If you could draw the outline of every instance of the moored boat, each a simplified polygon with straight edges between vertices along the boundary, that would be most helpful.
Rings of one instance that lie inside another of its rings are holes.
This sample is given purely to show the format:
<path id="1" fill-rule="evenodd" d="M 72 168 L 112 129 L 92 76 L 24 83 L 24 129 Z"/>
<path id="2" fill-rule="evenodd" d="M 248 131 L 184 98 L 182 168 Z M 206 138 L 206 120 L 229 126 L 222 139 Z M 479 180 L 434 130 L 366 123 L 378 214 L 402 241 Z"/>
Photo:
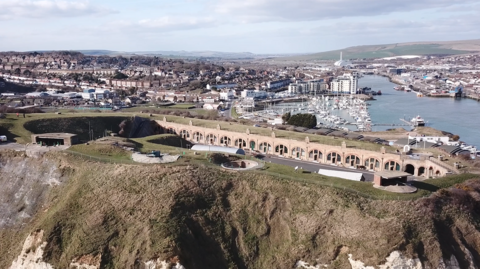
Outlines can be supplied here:
<path id="1" fill-rule="evenodd" d="M 412 119 L 411 122 L 412 122 L 414 126 L 425 126 L 425 122 L 423 118 L 422 118 L 418 115 Z"/>

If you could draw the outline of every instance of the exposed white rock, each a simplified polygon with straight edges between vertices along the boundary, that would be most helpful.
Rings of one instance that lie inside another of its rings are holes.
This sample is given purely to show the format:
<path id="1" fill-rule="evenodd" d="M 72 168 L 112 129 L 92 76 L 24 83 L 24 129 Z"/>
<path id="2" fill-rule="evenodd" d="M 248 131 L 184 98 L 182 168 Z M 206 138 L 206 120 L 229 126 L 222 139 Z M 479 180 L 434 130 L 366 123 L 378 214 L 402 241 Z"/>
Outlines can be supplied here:
<path id="1" fill-rule="evenodd" d="M 386 258 L 387 262 L 383 265 L 378 265 L 378 269 L 423 269 L 422 264 L 419 259 L 410 259 L 405 257 L 398 251 L 393 251 L 387 259 Z M 352 254 L 348 254 L 349 258 L 348 259 L 353 269 L 375 269 L 375 266 L 365 266 L 364 262 L 353 260 L 352 258 Z"/>
<path id="2" fill-rule="evenodd" d="M 370 266 L 365 266 L 365 264 L 363 262 L 354 260 L 352 258 L 353 255 L 352 254 L 348 254 L 348 259 L 352 267 L 352 269 L 375 269 L 374 267 Z"/>
<path id="3" fill-rule="evenodd" d="M 72 262 L 69 267 L 69 269 L 99 269 L 99 267 L 95 265 L 81 264 L 80 264 L 76 262 Z"/>
<path id="4" fill-rule="evenodd" d="M 159 259 L 155 260 L 151 260 L 144 263 L 145 265 L 145 269 L 184 269 L 186 268 L 179 263 L 172 263 L 168 262 L 165 260 L 163 261 Z"/>
<path id="5" fill-rule="evenodd" d="M 458 261 L 454 255 L 453 254 L 449 260 L 441 260 L 439 264 L 438 269 L 461 269 L 460 265 L 459 265 Z"/>
<path id="6" fill-rule="evenodd" d="M 321 265 L 313 266 L 308 263 L 305 262 L 300 260 L 296 263 L 295 268 L 313 269 L 315 269 L 327 268 L 328 266 L 326 265 Z"/>
<path id="7" fill-rule="evenodd" d="M 53 266 L 47 263 L 43 262 L 43 257 L 44 249 L 48 242 L 42 242 L 43 234 L 43 229 L 32 233 L 28 236 L 24 243 L 21 253 L 12 263 L 9 269 L 53 269 Z"/>

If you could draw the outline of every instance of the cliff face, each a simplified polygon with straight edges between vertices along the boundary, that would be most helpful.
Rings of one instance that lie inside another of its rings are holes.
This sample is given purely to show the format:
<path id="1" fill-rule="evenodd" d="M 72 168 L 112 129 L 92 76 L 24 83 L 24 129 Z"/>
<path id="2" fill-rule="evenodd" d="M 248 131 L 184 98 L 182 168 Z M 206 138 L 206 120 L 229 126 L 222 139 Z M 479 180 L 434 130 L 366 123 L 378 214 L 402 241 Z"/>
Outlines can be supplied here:
<path id="1" fill-rule="evenodd" d="M 178 268 L 303 268 L 320 268 L 323 264 L 331 268 L 391 268 L 401 265 L 405 268 L 475 268 L 480 262 L 480 234 L 479 229 L 480 181 L 472 180 L 447 190 L 442 190 L 428 198 L 411 201 L 393 201 L 371 200 L 340 190 L 278 179 L 253 172 L 231 173 L 200 165 L 185 163 L 173 166 L 115 165 L 82 161 L 62 153 L 35 159 L 21 156 L 2 156 L 0 184 L 15 182 L 6 194 L 15 198 L 15 190 L 31 187 L 20 171 L 45 171 L 34 175 L 43 189 L 38 199 L 27 199 L 32 208 L 27 217 L 19 217 L 19 198 L 2 199 L 1 207 L 11 221 L 0 229 L 0 268 L 9 268 L 21 255 L 25 239 L 34 236 L 36 244 L 35 251 L 41 246 L 41 261 L 55 268 L 66 268 L 74 262 L 77 268 L 167 268 L 174 265 Z"/>

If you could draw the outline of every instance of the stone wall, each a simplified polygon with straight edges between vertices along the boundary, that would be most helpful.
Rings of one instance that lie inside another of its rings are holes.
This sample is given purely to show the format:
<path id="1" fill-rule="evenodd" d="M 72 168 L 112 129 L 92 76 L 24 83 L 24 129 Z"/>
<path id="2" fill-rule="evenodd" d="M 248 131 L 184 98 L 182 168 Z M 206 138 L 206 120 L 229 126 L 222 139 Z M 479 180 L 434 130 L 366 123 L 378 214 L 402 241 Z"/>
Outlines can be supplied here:
<path id="1" fill-rule="evenodd" d="M 249 130 L 244 133 L 223 130 L 219 124 L 216 129 L 198 126 L 194 126 L 192 122 L 188 125 L 170 122 L 165 118 L 161 121 L 156 121 L 168 133 L 176 134 L 187 140 L 197 144 L 206 144 L 239 148 L 259 152 L 264 154 L 320 163 L 356 168 L 363 168 L 374 171 L 391 170 L 404 171 L 408 168 L 412 169 L 411 172 L 416 176 L 432 177 L 435 176 L 444 176 L 449 170 L 425 159 L 418 160 L 405 158 L 406 156 L 400 154 L 387 153 L 383 147 L 379 152 L 347 147 L 345 142 L 340 146 L 334 146 L 310 142 L 308 137 L 303 141 L 281 138 L 277 138 L 273 130 L 270 137 L 256 134 L 251 134 Z"/>

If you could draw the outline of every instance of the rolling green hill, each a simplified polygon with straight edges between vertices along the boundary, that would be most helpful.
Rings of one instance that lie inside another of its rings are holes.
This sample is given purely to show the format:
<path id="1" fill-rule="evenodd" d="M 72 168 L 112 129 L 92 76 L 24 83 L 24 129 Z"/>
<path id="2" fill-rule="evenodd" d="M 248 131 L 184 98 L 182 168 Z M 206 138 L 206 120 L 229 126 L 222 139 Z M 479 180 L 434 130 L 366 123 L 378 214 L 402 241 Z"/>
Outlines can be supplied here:
<path id="1" fill-rule="evenodd" d="M 403 43 L 380 45 L 370 45 L 350 47 L 343 49 L 299 56 L 279 58 L 277 60 L 297 60 L 301 61 L 322 60 L 334 60 L 339 59 L 340 52 L 343 52 L 343 58 L 346 59 L 371 58 L 380 58 L 407 55 L 453 55 L 480 52 L 480 40 L 470 40 L 468 41 L 434 42 Z"/>

